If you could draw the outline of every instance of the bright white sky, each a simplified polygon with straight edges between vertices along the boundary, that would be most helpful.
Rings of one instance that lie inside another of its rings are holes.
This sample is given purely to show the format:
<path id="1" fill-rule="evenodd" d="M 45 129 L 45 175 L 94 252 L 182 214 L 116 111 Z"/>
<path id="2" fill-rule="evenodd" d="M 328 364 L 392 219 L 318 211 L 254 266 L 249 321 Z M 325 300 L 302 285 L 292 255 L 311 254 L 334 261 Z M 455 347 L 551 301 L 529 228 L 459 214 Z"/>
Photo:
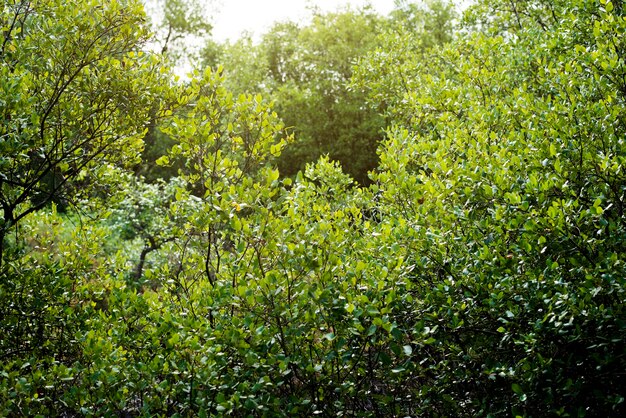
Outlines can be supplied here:
<path id="1" fill-rule="evenodd" d="M 324 11 L 333 11 L 348 4 L 355 7 L 371 4 L 378 13 L 385 15 L 394 8 L 394 0 L 217 0 L 213 6 L 216 10 L 213 20 L 214 27 L 212 33 L 214 38 L 218 41 L 223 41 L 227 39 L 236 40 L 242 32 L 247 31 L 258 37 L 269 29 L 273 22 L 278 21 L 290 20 L 299 21 L 309 15 L 306 7 L 317 6 Z"/>

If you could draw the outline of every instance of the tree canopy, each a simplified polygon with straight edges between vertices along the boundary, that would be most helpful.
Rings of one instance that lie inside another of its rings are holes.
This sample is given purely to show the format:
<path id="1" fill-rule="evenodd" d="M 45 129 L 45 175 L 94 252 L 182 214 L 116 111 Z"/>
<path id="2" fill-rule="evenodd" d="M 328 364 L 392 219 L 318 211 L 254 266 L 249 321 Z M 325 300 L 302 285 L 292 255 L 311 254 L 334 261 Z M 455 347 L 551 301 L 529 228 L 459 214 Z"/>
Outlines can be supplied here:
<path id="1" fill-rule="evenodd" d="M 308 24 L 281 22 L 274 25 L 257 45 L 249 37 L 220 47 L 212 43 L 205 50 L 206 65 L 212 66 L 223 65 L 226 78 L 226 85 L 234 91 L 261 93 L 272 101 L 276 111 L 293 132 L 295 139 L 285 150 L 277 163 L 283 176 L 293 177 L 308 164 L 327 154 L 332 159 L 341 163 L 343 169 L 362 185 L 371 183 L 367 173 L 377 166 L 376 148 L 384 136 L 385 120 L 377 106 L 366 106 L 367 97 L 363 88 L 355 88 L 351 81 L 357 61 L 373 51 L 387 48 L 385 33 L 408 32 L 419 32 L 423 48 L 448 41 L 452 32 L 452 6 L 439 2 L 432 2 L 429 7 L 420 8 L 413 4 L 406 4 L 389 17 L 379 16 L 371 8 L 353 9 L 348 8 L 329 13 L 315 12 Z"/>

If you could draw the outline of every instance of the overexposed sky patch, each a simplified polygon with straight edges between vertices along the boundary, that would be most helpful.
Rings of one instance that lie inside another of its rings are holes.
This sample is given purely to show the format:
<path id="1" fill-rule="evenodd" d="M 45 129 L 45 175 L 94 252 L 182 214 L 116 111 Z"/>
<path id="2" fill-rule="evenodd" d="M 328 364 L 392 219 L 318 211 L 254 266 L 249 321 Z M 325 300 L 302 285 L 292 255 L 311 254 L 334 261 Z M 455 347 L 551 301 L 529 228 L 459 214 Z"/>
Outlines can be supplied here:
<path id="1" fill-rule="evenodd" d="M 309 15 L 308 8 L 317 6 L 324 11 L 332 11 L 349 4 L 355 7 L 371 4 L 378 13 L 385 14 L 389 13 L 394 7 L 394 0 L 216 0 L 213 7 L 216 11 L 213 20 L 214 27 L 212 33 L 216 41 L 235 40 L 244 32 L 250 32 L 257 38 L 268 30 L 274 22 L 289 20 L 300 21 Z"/>

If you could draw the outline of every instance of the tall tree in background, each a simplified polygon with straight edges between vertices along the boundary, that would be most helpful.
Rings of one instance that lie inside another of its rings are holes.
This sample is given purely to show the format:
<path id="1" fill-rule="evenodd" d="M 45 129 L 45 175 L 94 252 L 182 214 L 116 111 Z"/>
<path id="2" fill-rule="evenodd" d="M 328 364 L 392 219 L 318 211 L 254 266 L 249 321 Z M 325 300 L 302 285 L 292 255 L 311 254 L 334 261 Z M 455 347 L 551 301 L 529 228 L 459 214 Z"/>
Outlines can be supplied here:
<path id="1" fill-rule="evenodd" d="M 285 151 L 279 161 L 280 174 L 291 176 L 302 170 L 307 162 L 315 161 L 321 154 L 329 154 L 331 158 L 342 162 L 345 170 L 361 182 L 367 183 L 367 171 L 376 166 L 375 148 L 382 133 L 382 121 L 375 112 L 371 112 L 363 106 L 364 98 L 361 93 L 349 90 L 347 85 L 352 73 L 352 67 L 357 58 L 374 48 L 377 33 L 381 30 L 383 19 L 368 9 L 355 11 L 348 9 L 337 13 L 316 14 L 310 24 L 303 27 L 291 22 L 278 23 L 265 35 L 259 45 L 253 45 L 250 39 L 243 39 L 231 45 L 227 45 L 217 59 L 217 63 L 224 66 L 227 84 L 236 92 L 260 92 L 275 103 L 276 110 L 287 126 L 293 129 L 296 139 Z"/>
<path id="2" fill-rule="evenodd" d="M 261 92 L 275 103 L 276 111 L 294 132 L 296 141 L 287 147 L 278 162 L 281 174 L 292 177 L 308 163 L 317 160 L 323 153 L 340 162 L 344 170 L 361 184 L 369 184 L 368 172 L 377 166 L 376 150 L 383 135 L 383 130 L 387 123 L 379 106 L 366 106 L 371 89 L 351 83 L 355 64 L 368 54 L 377 51 L 392 61 L 403 52 L 395 50 L 398 43 L 390 45 L 387 37 L 380 36 L 388 32 L 420 39 L 420 50 L 449 41 L 452 33 L 453 8 L 446 3 L 435 1 L 422 8 L 412 3 L 402 2 L 389 17 L 380 16 L 367 7 L 359 10 L 346 9 L 331 13 L 314 12 L 311 22 L 304 27 L 292 22 L 278 23 L 263 37 L 259 45 L 254 45 L 250 37 L 216 49 L 214 42 L 205 50 L 206 65 L 224 65 L 227 85 L 235 91 Z"/>
<path id="3" fill-rule="evenodd" d="M 165 55 L 175 63 L 187 65 L 193 60 L 196 50 L 206 39 L 210 34 L 212 28 L 210 11 L 210 1 L 190 0 L 142 0 L 152 25 L 153 37 L 151 41 L 159 53 Z"/>
<path id="4" fill-rule="evenodd" d="M 279 163 L 279 168 L 284 175 L 293 176 L 308 163 L 316 160 L 325 153 L 341 163 L 344 170 L 362 184 L 368 183 L 367 172 L 375 167 L 377 162 L 376 153 L 377 144 L 382 137 L 383 121 L 379 116 L 364 106 L 365 97 L 362 93 L 348 89 L 348 83 L 352 75 L 352 67 L 358 58 L 374 48 L 377 34 L 383 25 L 383 19 L 369 10 L 359 10 L 315 15 L 311 24 L 297 31 L 283 32 L 278 26 L 264 38 L 263 46 L 268 57 L 270 80 L 273 87 L 272 96 L 276 103 L 276 109 L 288 126 L 293 126 L 297 141 L 287 148 Z"/>

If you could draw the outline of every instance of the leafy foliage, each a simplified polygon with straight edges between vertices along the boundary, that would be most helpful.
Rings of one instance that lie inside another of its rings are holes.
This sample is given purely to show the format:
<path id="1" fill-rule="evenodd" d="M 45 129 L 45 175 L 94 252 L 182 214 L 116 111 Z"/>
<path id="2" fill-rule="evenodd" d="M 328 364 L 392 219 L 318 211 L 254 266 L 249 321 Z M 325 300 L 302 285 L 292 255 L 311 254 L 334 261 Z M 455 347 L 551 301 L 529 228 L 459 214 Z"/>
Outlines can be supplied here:
<path id="1" fill-rule="evenodd" d="M 282 175 L 293 177 L 309 163 L 314 161 L 324 154 L 329 154 L 333 160 L 340 161 L 348 173 L 363 184 L 368 183 L 367 172 L 376 166 L 375 150 L 383 132 L 383 120 L 376 113 L 363 106 L 364 98 L 363 93 L 347 88 L 356 59 L 375 47 L 376 35 L 385 23 L 384 19 L 367 9 L 354 11 L 346 10 L 340 12 L 314 15 L 310 24 L 302 27 L 292 22 L 278 23 L 265 35 L 259 45 L 253 45 L 250 39 L 243 39 L 232 45 L 227 45 L 216 59 L 209 53 L 207 63 L 216 62 L 224 66 L 227 85 L 235 91 L 262 93 L 274 102 L 274 107 L 287 126 L 293 129 L 295 141 L 287 147 L 277 163 Z"/>
<path id="2" fill-rule="evenodd" d="M 189 416 L 307 416 L 314 415 L 399 416 L 621 416 L 625 414 L 624 217 L 624 44 L 621 36 L 626 28 L 622 3 L 590 0 L 562 2 L 482 0 L 466 11 L 462 30 L 447 45 L 425 45 L 425 37 L 412 35 L 407 28 L 428 27 L 417 9 L 405 5 L 403 23 L 378 39 L 393 50 L 375 49 L 361 59 L 352 80 L 390 122 L 370 187 L 361 187 L 326 155 L 291 178 L 281 178 L 274 164 L 291 139 L 277 113 L 259 95 L 232 95 L 220 70 L 197 73 L 188 84 L 165 83 L 134 105 L 145 122 L 159 108 L 162 131 L 175 143 L 158 164 L 176 166 L 177 176 L 148 184 L 125 169 L 131 151 L 116 141 L 85 163 L 86 177 L 70 178 L 85 191 L 63 186 L 48 195 L 80 201 L 82 213 L 41 204 L 30 194 L 12 207 L 24 215 L 5 229 L 5 263 L 0 280 L 0 415 Z M 28 141 L 41 141 L 28 124 L 29 99 L 20 83 L 2 100 L 12 121 L 22 114 L 24 125 L 5 125 L 2 143 L 29 150 Z M 165 79 L 172 76 L 157 60 L 136 57 L 117 80 L 154 86 L 154 72 L 144 73 L 146 61 Z M 107 129 L 97 141 L 121 131 L 139 147 L 144 124 L 114 111 L 104 119 Z M 25 192 L 5 179 L 18 178 L 17 163 L 27 156 L 6 152 L 2 196 L 6 224 L 13 194 Z M 75 130 L 43 132 L 71 142 L 73 132 L 90 126 L 88 120 L 73 118 L 66 123 Z M 100 191 L 123 184 L 105 208 Z M 9 86 L 20 66 L 3 72 L 3 86 Z M 141 16 L 130 4 L 119 13 Z M 76 13 L 55 2 L 56 13 Z M 25 54 L 17 45 L 2 54 Z M 67 115 L 77 112 L 67 99 Z M 99 178 L 102 188 L 86 186 Z"/>
<path id="3" fill-rule="evenodd" d="M 212 28 L 209 17 L 206 12 L 207 4 L 194 0 L 144 0 L 145 7 L 151 19 L 151 23 L 154 34 L 152 40 L 158 51 L 174 63 L 181 64 L 190 64 L 194 54 L 192 45 L 207 38 Z"/>
<path id="4" fill-rule="evenodd" d="M 620 276 L 623 181 L 618 173 L 622 125 L 615 107 L 622 107 L 620 76 L 607 76 L 606 71 L 620 73 L 621 44 L 615 40 L 625 21 L 611 7 L 599 9 L 594 2 L 553 6 L 546 10 L 536 3 L 531 14 L 523 13 L 522 2 L 513 4 L 514 13 L 500 13 L 488 1 L 479 6 L 491 11 L 495 28 L 484 28 L 433 54 L 434 67 L 415 67 L 415 80 L 396 109 L 410 128 L 392 130 L 381 155 L 381 171 L 376 178 L 381 185 L 382 200 L 392 213 L 402 213 L 412 227 L 406 231 L 419 280 L 434 288 L 422 294 L 428 308 L 420 320 L 430 329 L 437 329 L 436 343 L 440 352 L 428 369 L 438 383 L 424 399 L 426 411 L 434 407 L 460 414 L 492 413 L 537 416 L 558 414 L 583 415 L 613 415 L 623 408 L 623 376 L 610 370 L 621 369 L 624 332 L 622 304 L 624 288 Z M 512 18 L 528 19 L 519 25 L 507 26 Z M 477 401 L 481 392 L 489 393 L 489 400 Z M 596 28 L 593 34 L 583 28 Z"/>
<path id="5" fill-rule="evenodd" d="M 3 7 L 0 19 L 3 30 L 2 46 L 0 50 L 2 86 L 1 114 L 3 118 L 1 155 L 0 202 L 2 209 L 2 223 L 0 227 L 0 242 L 4 241 L 7 231 L 25 217 L 52 201 L 65 206 L 70 188 L 98 182 L 98 167 L 108 163 L 124 166 L 132 162 L 140 148 L 149 103 L 156 103 L 155 98 L 159 73 L 153 71 L 157 63 L 140 52 L 145 35 L 142 29 L 143 15 L 137 5 L 123 6 L 114 1 L 105 7 L 98 2 L 81 2 L 79 8 L 72 2 L 39 1 L 35 2 L 13 1 Z"/>

